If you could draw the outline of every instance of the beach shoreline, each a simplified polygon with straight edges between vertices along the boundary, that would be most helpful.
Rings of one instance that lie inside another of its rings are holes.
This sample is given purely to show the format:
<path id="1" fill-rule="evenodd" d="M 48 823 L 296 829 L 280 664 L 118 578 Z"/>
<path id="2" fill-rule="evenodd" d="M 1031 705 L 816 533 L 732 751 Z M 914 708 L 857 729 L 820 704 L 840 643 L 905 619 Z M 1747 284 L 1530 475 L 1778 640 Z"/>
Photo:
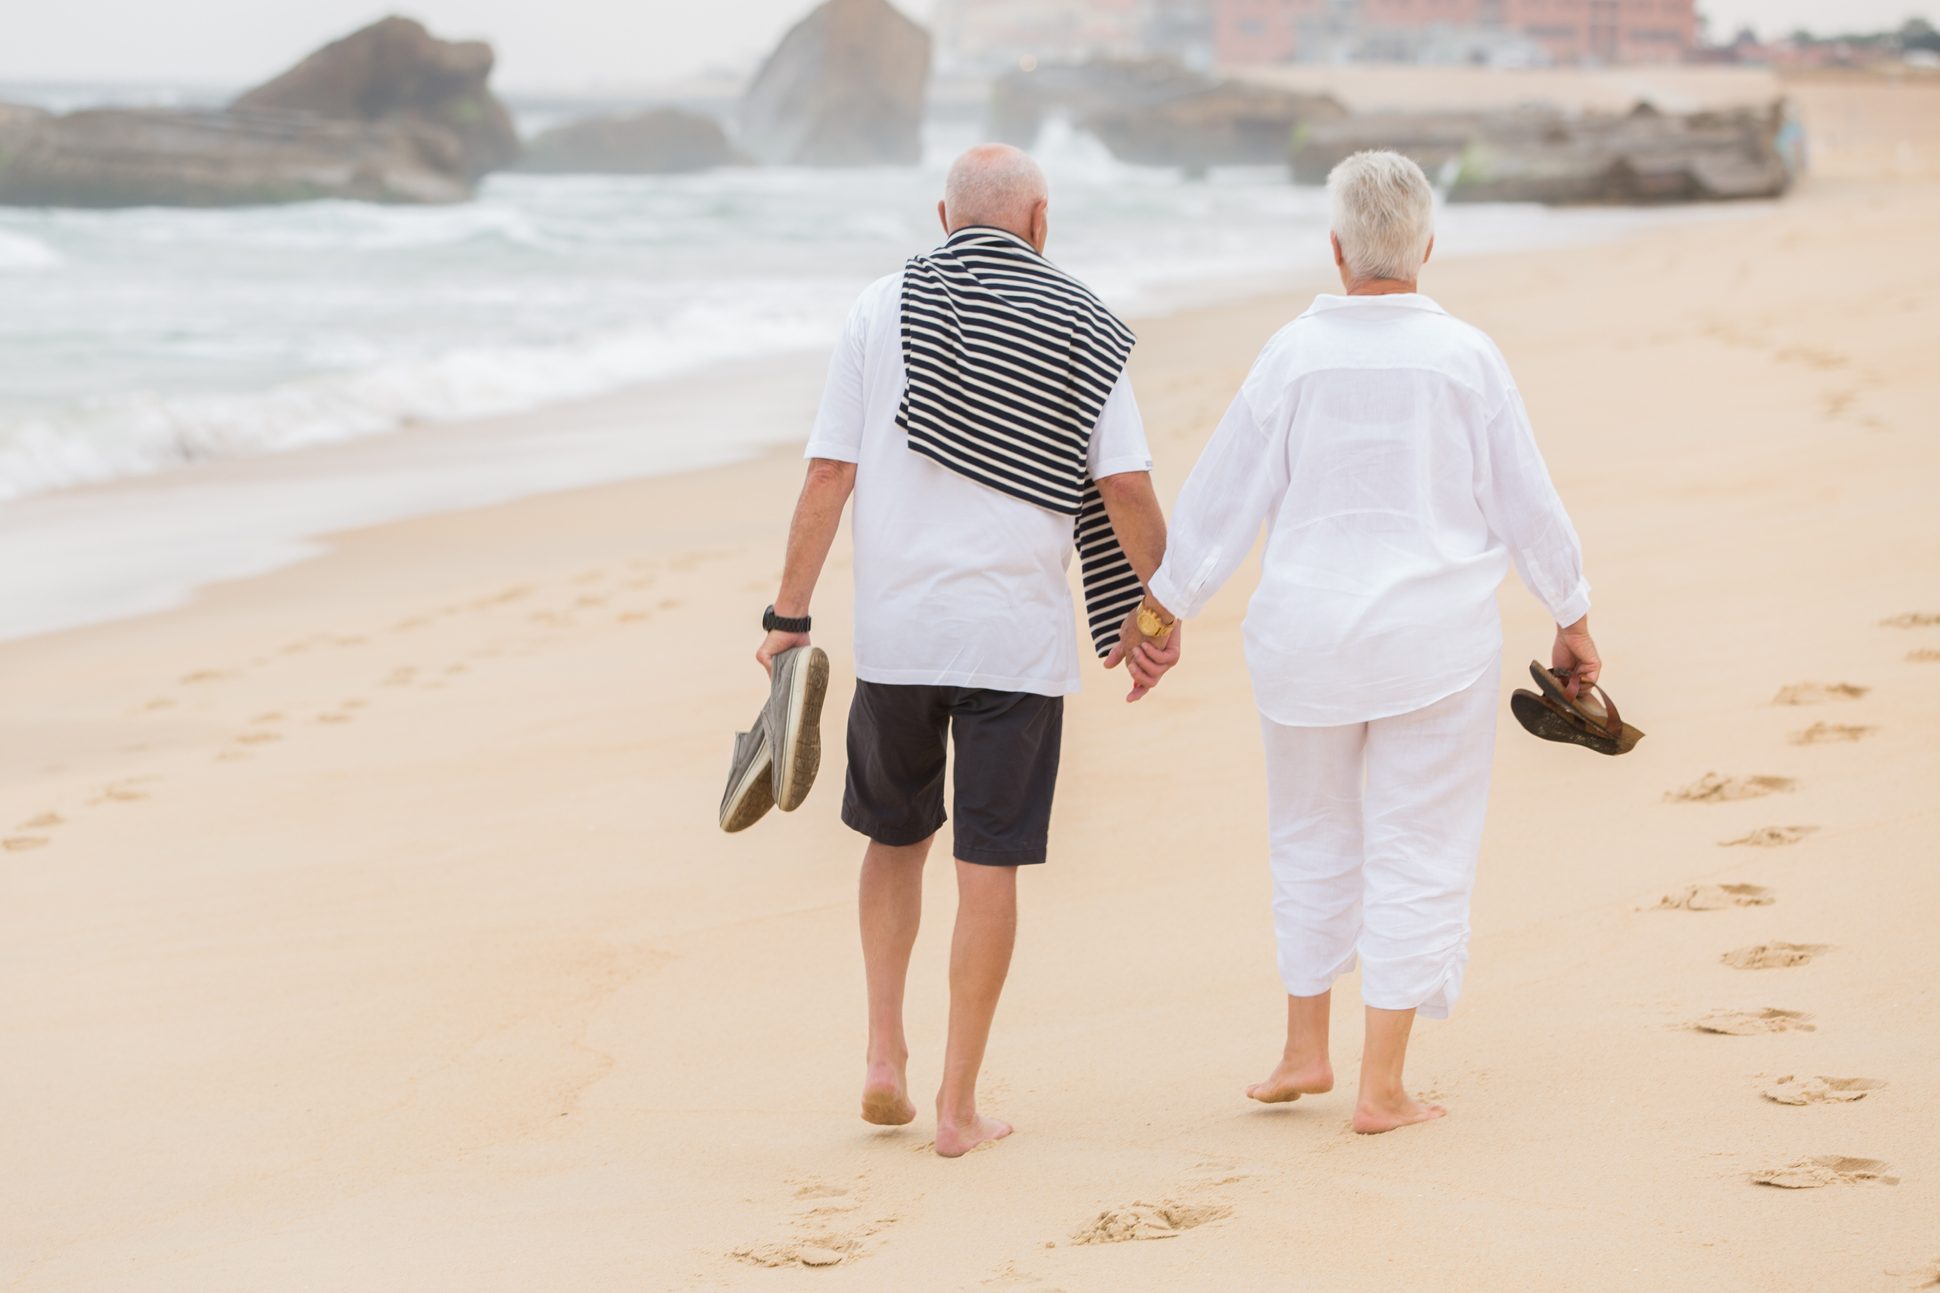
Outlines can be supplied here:
<path id="1" fill-rule="evenodd" d="M 837 821 L 850 614 L 846 528 L 816 598 L 817 640 L 836 660 L 823 779 L 801 811 L 725 838 L 712 821 L 731 734 L 763 694 L 752 656 L 801 470 L 797 450 L 762 447 L 730 466 L 562 490 L 347 531 L 274 573 L 210 584 L 177 608 L 0 643 L 0 949 L 17 992 L 0 1001 L 1 1160 L 27 1167 L 0 1180 L 0 1287 L 29 1293 L 196 1288 L 1019 1288 L 1914 1288 L 1940 1274 L 1940 1003 L 1928 969 L 1940 774 L 1940 526 L 1933 511 L 1940 305 L 1929 234 L 1940 222 L 1940 93 L 1895 100 L 1834 83 L 1809 104 L 1833 145 L 1796 196 L 1738 219 L 1650 229 L 1608 245 L 1432 264 L 1422 289 L 1502 345 L 1585 546 L 1609 688 L 1648 739 L 1621 761 L 1530 740 L 1503 715 L 1465 998 L 1452 1021 L 1420 1027 L 1411 1074 L 1451 1117 L 1384 1137 L 1354 1138 L 1344 1091 L 1269 1110 L 1242 1096 L 1278 1053 L 1284 1004 L 1273 970 L 1258 733 L 1239 643 L 1252 562 L 1186 635 L 1184 664 L 1139 707 L 1091 663 L 1069 711 L 1050 863 L 1024 881 L 1019 952 L 989 1055 L 984 1102 L 1018 1134 L 953 1164 L 926 1152 L 927 1125 L 881 1132 L 855 1118 L 863 1033 L 852 892 L 860 842 Z M 1307 303 L 1287 293 L 1146 321 L 1132 370 L 1168 504 L 1264 339 Z M 919 1107 L 937 1078 L 952 893 L 933 865 L 909 998 Z M 1550 640 L 1542 612 L 1512 580 L 1503 593 L 1508 685 Z M 798 412 L 819 386 L 819 362 L 760 393 Z M 1810 1077 L 1866 1082 L 1859 1098 L 1786 1103 Z M 1358 1011 L 1341 1010 L 1335 1063 L 1359 1053 Z M 1819 1158 L 1790 1175 L 1826 1188 L 1771 1189 L 1755 1177 Z"/>

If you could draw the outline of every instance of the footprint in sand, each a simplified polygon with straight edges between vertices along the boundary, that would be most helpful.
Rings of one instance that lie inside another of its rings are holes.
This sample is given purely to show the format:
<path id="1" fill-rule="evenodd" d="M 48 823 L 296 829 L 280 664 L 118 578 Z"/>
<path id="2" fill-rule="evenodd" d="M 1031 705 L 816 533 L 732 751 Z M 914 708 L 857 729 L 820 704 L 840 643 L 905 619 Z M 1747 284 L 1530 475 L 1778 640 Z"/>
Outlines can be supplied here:
<path id="1" fill-rule="evenodd" d="M 1862 1100 L 1869 1092 L 1882 1088 L 1885 1082 L 1864 1078 L 1844 1078 L 1817 1076 L 1801 1077 L 1786 1075 L 1765 1084 L 1760 1090 L 1761 1097 L 1771 1102 L 1791 1106 L 1825 1103 L 1844 1103 Z"/>
<path id="2" fill-rule="evenodd" d="M 415 679 L 417 672 L 415 666 L 397 666 L 388 676 L 381 680 L 378 685 L 390 687 L 396 687 L 409 686 Z"/>
<path id="3" fill-rule="evenodd" d="M 1668 792 L 1665 797 L 1668 802 L 1704 803 L 1736 801 L 1758 798 L 1792 790 L 1797 783 L 1792 779 L 1774 776 L 1728 777 L 1712 772 L 1704 775 L 1700 780 L 1680 789 Z"/>
<path id="4" fill-rule="evenodd" d="M 263 744 L 281 741 L 284 736 L 279 732 L 264 730 L 256 730 L 242 733 L 234 738 L 237 743 L 251 745 Z"/>
<path id="5" fill-rule="evenodd" d="M 1820 828 L 1810 825 L 1768 826 L 1756 828 L 1745 836 L 1719 842 L 1720 846 L 1745 846 L 1766 848 L 1788 846 L 1799 842 Z"/>
<path id="6" fill-rule="evenodd" d="M 50 829 L 64 824 L 65 820 L 61 815 L 55 812 L 50 811 L 38 814 L 24 822 L 20 823 L 19 828 L 24 831 Z"/>
<path id="7" fill-rule="evenodd" d="M 228 671 L 212 669 L 206 669 L 192 672 L 179 678 L 178 682 L 183 685 L 196 685 L 221 680 L 233 676 Z"/>
<path id="8" fill-rule="evenodd" d="M 251 720 L 254 725 L 267 725 L 279 723 L 285 720 L 285 715 L 280 712 L 270 712 L 256 716 Z"/>
<path id="9" fill-rule="evenodd" d="M 1230 1216 L 1232 1208 L 1219 1204 L 1195 1204 L 1167 1201 L 1156 1204 L 1135 1201 L 1129 1204 L 1105 1210 L 1072 1233 L 1072 1243 L 1082 1245 L 1175 1238 L 1189 1229 Z"/>
<path id="10" fill-rule="evenodd" d="M 144 712 L 154 712 L 174 708 L 177 702 L 169 698 L 156 698 L 150 700 L 142 707 Z"/>
<path id="11" fill-rule="evenodd" d="M 1860 741 L 1878 729 L 1870 726 L 1816 722 L 1809 727 L 1789 734 L 1788 739 L 1794 745 L 1813 745 L 1831 743 L 1847 743 Z"/>
<path id="12" fill-rule="evenodd" d="M 842 1264 L 857 1254 L 860 1244 L 848 1237 L 830 1233 L 807 1236 L 796 1240 L 754 1245 L 734 1250 L 728 1255 L 737 1260 L 767 1268 L 790 1267 L 830 1267 Z"/>
<path id="13" fill-rule="evenodd" d="M 1723 955 L 1722 962 L 1731 968 L 1752 969 L 1788 968 L 1809 964 L 1817 955 L 1834 949 L 1828 945 L 1769 942 L 1736 949 Z"/>
<path id="14" fill-rule="evenodd" d="M 1817 1031 L 1808 1013 L 1772 1008 L 1752 1011 L 1716 1010 L 1689 1024 L 1690 1029 L 1711 1034 L 1741 1036 L 1798 1031 Z"/>
<path id="15" fill-rule="evenodd" d="M 1858 699 L 1869 693 L 1869 687 L 1846 683 L 1826 683 L 1808 682 L 1780 688 L 1772 703 L 1779 706 L 1799 706 Z"/>
<path id="16" fill-rule="evenodd" d="M 148 798 L 147 793 L 135 788 L 131 782 L 117 782 L 105 786 L 100 795 L 90 801 L 91 806 L 109 803 L 137 802 Z"/>
<path id="17" fill-rule="evenodd" d="M 1776 899 L 1768 888 L 1750 884 L 1727 884 L 1723 885 L 1693 885 L 1663 896 L 1653 909 L 1660 910 L 1710 911 L 1734 908 L 1771 905 Z"/>
<path id="18" fill-rule="evenodd" d="M 1826 1155 L 1801 1159 L 1783 1167 L 1754 1172 L 1749 1176 L 1753 1183 L 1787 1189 L 1807 1189 L 1839 1184 L 1874 1183 L 1897 1186 L 1900 1178 L 1890 1174 L 1890 1165 L 1880 1160 L 1834 1155 Z"/>
<path id="19" fill-rule="evenodd" d="M 643 611 L 631 611 L 620 614 L 619 623 L 634 623 L 647 621 L 652 618 L 651 612 Z"/>
<path id="20" fill-rule="evenodd" d="M 316 722 L 327 724 L 344 724 L 352 721 L 355 715 L 345 712 L 331 711 L 317 714 Z"/>
<path id="21" fill-rule="evenodd" d="M 1933 663 L 1940 662 L 1940 648 L 1919 648 L 1908 653 L 1906 660 L 1913 663 Z"/>
<path id="22" fill-rule="evenodd" d="M 1881 626 L 1894 628 L 1907 629 L 1930 627 L 1940 627 L 1940 612 L 1929 613 L 1907 612 L 1881 620 Z"/>
<path id="23" fill-rule="evenodd" d="M 0 849 L 11 852 L 27 851 L 46 846 L 52 841 L 46 836 L 11 836 L 0 840 Z"/>

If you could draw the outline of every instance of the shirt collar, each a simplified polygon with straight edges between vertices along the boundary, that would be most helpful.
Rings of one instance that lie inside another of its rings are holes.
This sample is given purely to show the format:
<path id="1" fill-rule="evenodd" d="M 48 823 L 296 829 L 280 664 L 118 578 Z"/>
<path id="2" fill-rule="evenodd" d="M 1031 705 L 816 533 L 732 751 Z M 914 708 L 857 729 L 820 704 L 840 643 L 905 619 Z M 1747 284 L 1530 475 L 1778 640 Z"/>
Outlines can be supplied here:
<path id="1" fill-rule="evenodd" d="M 1333 310 L 1365 308 L 1378 305 L 1393 308 L 1417 309 L 1439 314 L 1447 313 L 1440 305 L 1427 295 L 1418 292 L 1352 296 L 1339 294 L 1319 294 L 1301 318 Z"/>

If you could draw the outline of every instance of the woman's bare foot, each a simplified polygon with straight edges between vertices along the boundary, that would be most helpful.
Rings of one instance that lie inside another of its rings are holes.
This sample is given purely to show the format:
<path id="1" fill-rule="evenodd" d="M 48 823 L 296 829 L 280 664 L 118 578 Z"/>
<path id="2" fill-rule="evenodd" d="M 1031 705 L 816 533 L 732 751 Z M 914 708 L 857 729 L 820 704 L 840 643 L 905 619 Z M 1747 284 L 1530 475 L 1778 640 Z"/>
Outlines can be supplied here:
<path id="1" fill-rule="evenodd" d="M 1447 1111 L 1442 1105 L 1419 1102 L 1404 1092 L 1395 1096 L 1378 1098 L 1363 1096 L 1357 1104 L 1351 1123 L 1353 1131 L 1362 1134 L 1380 1134 L 1405 1126 L 1437 1119 L 1446 1115 Z"/>
<path id="2" fill-rule="evenodd" d="M 917 1110 L 908 1097 L 905 1077 L 900 1068 L 886 1063 L 873 1063 L 868 1067 L 862 1099 L 862 1117 L 868 1123 L 884 1126 L 900 1126 L 913 1122 Z"/>
<path id="3" fill-rule="evenodd" d="M 1328 1062 L 1324 1057 L 1316 1061 L 1282 1059 L 1266 1080 L 1248 1087 L 1246 1093 L 1251 1098 L 1262 1103 L 1273 1104 L 1294 1101 L 1304 1094 L 1318 1094 L 1330 1091 L 1334 1085 L 1334 1075 Z"/>
<path id="4" fill-rule="evenodd" d="M 1000 1140 L 1013 1132 L 1012 1126 L 1004 1121 L 973 1114 L 965 1121 L 944 1121 L 940 1116 L 935 1141 L 937 1155 L 947 1158 L 959 1157 L 983 1144 Z"/>

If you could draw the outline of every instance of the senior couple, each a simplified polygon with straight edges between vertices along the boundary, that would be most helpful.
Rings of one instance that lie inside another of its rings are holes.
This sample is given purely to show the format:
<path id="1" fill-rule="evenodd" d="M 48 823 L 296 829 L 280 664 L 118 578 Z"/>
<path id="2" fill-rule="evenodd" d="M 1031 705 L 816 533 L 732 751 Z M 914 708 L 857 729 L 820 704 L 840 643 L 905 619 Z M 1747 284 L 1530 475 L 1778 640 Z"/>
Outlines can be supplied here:
<path id="1" fill-rule="evenodd" d="M 1577 689 L 1598 677 L 1578 540 L 1544 467 L 1507 364 L 1489 339 L 1416 291 L 1433 243 L 1433 193 L 1419 166 L 1392 152 L 1351 156 L 1330 176 L 1331 248 L 1345 291 L 1323 296 L 1268 342 L 1188 479 L 1168 529 L 1150 480 L 1151 456 L 1125 367 L 1134 338 L 1094 295 L 1047 260 L 1048 187 L 1032 159 L 1009 147 L 979 146 L 954 163 L 939 210 L 945 241 L 863 292 L 839 341 L 806 455 L 809 465 L 758 660 L 767 668 L 808 655 L 811 598 L 846 505 L 854 498 L 855 685 L 842 820 L 866 837 L 859 907 L 869 1006 L 862 1117 L 885 1126 L 913 1121 L 902 1009 L 927 857 L 945 817 L 946 747 L 954 736 L 954 855 L 959 901 L 949 967 L 950 1006 L 934 1148 L 952 1158 L 1013 1130 L 977 1105 L 977 1078 L 1015 941 L 1017 868 L 1045 862 L 1065 696 L 1080 689 L 1068 561 L 1081 554 L 1089 635 L 1108 668 L 1124 663 L 1138 701 L 1181 659 L 1180 621 L 1200 612 L 1266 532 L 1261 578 L 1245 622 L 1246 655 L 1264 735 L 1278 966 L 1288 997 L 1283 1058 L 1248 1095 L 1272 1103 L 1330 1090 L 1329 1015 L 1331 985 L 1359 961 L 1367 1025 L 1353 1129 L 1380 1133 L 1445 1113 L 1409 1095 L 1402 1070 L 1414 1017 L 1446 1018 L 1461 988 L 1496 721 L 1501 640 L 1494 595 L 1511 562 L 1558 623 L 1553 660 Z M 776 750 L 776 767 L 800 765 L 801 750 Z"/>

